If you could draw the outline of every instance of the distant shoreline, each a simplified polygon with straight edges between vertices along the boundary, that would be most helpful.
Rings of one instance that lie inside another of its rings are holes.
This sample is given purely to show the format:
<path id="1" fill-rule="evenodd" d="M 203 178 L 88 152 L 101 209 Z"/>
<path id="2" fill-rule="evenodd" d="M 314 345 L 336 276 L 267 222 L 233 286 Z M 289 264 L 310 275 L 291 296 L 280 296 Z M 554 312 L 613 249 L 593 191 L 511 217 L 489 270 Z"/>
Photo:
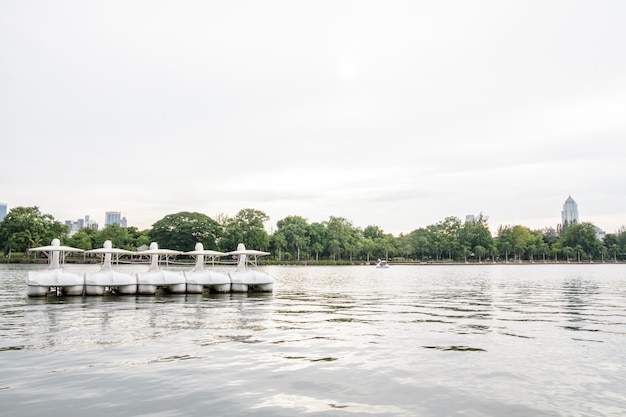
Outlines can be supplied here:
<path id="1" fill-rule="evenodd" d="M 461 266 L 466 266 L 479 265 L 483 266 L 496 265 L 589 265 L 626 264 L 626 261 L 616 261 L 612 260 L 598 261 L 559 261 L 547 260 L 531 261 L 526 260 L 522 261 L 499 261 L 495 262 L 487 261 L 480 262 L 474 261 L 463 262 L 455 261 L 432 261 L 426 262 L 388 261 L 389 266 L 444 266 L 448 265 Z M 364 266 L 375 266 L 376 262 L 354 261 L 345 260 L 335 261 L 326 260 L 320 261 L 313 261 L 309 260 L 295 261 L 259 260 L 258 265 L 261 266 L 355 266 L 359 265 Z M 43 265 L 48 264 L 48 259 L 12 259 L 0 258 L 0 264 L 24 264 Z M 90 265 L 102 263 L 99 259 L 93 258 L 80 259 L 75 258 L 73 259 L 66 259 L 64 264 L 69 265 Z M 184 259 L 182 260 L 170 261 L 170 266 L 193 266 L 196 261 Z M 119 262 L 119 265 L 146 265 L 147 261 L 127 261 L 125 262 Z M 217 263 L 217 267 L 231 264 Z"/>

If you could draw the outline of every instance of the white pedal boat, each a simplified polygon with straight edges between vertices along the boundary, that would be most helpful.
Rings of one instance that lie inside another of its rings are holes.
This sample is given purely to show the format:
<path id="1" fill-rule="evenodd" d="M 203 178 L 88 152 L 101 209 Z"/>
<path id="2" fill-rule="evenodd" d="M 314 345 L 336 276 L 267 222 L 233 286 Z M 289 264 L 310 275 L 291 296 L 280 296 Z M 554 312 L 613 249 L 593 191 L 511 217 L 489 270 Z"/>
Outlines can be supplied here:
<path id="1" fill-rule="evenodd" d="M 42 252 L 49 258 L 49 265 L 47 270 L 41 271 L 29 271 L 27 279 L 27 296 L 45 296 L 49 293 L 54 293 L 57 295 L 83 295 L 84 289 L 84 279 L 82 275 L 77 274 L 64 271 L 62 265 L 64 264 L 65 254 L 71 252 L 84 252 L 80 249 L 66 246 L 60 246 L 60 239 L 53 239 L 51 245 L 33 248 L 28 250 Z"/>
<path id="2" fill-rule="evenodd" d="M 185 252 L 186 255 L 191 255 L 196 257 L 196 263 L 194 268 L 190 271 L 185 271 L 184 273 L 186 280 L 186 293 L 201 294 L 206 288 L 210 291 L 221 293 L 228 293 L 231 289 L 231 280 L 227 275 L 214 271 L 205 268 L 205 258 L 210 256 L 213 263 L 216 257 L 220 257 L 226 255 L 222 252 L 204 249 L 202 243 L 196 243 L 194 251 Z"/>
<path id="3" fill-rule="evenodd" d="M 182 271 L 171 271 L 160 269 L 160 260 L 162 255 L 167 263 L 168 256 L 173 256 L 181 254 L 183 252 L 167 249 L 159 249 L 157 242 L 152 242 L 149 249 L 145 251 L 135 252 L 139 255 L 147 255 L 151 256 L 151 262 L 149 270 L 145 272 L 141 272 L 137 273 L 137 290 L 138 294 L 155 294 L 159 288 L 170 293 L 186 293 L 186 282 Z"/>
<path id="4" fill-rule="evenodd" d="M 226 255 L 232 255 L 238 257 L 237 269 L 228 273 L 231 281 L 231 292 L 246 292 L 250 291 L 269 292 L 273 292 L 273 285 L 274 281 L 272 277 L 265 273 L 249 267 L 249 265 L 256 266 L 256 261 L 258 256 L 268 255 L 270 253 L 256 250 L 250 250 L 246 249 L 244 244 L 240 243 L 235 251 L 226 253 Z"/>
<path id="5" fill-rule="evenodd" d="M 112 259 L 114 255 L 116 261 L 123 255 L 132 255 L 134 252 L 117 248 L 113 248 L 110 239 L 104 242 L 103 248 L 95 249 L 86 251 L 87 254 L 97 254 L 103 257 L 103 263 L 100 271 L 96 272 L 87 272 L 85 275 L 85 295 L 103 295 L 107 292 L 128 295 L 137 294 L 137 280 L 136 276 L 126 273 L 117 272 L 112 269 Z"/>

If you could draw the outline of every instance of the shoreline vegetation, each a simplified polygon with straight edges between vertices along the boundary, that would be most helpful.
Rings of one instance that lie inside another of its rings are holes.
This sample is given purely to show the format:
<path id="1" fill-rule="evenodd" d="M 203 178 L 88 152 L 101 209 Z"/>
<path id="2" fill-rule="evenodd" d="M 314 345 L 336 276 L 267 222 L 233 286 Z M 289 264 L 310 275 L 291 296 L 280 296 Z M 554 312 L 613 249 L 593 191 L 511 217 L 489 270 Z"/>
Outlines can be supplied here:
<path id="1" fill-rule="evenodd" d="M 626 226 L 613 233 L 601 234 L 598 228 L 588 222 L 567 224 L 535 230 L 522 225 L 500 225 L 494 235 L 488 225 L 488 217 L 481 214 L 463 222 L 460 218 L 450 216 L 434 224 L 417 228 L 408 233 L 395 236 L 374 225 L 359 228 L 346 218 L 332 216 L 326 221 L 312 223 L 300 216 L 291 215 L 277 221 L 269 233 L 267 229 L 270 219 L 264 212 L 250 208 L 242 209 L 234 216 L 218 215 L 214 218 L 202 213 L 185 211 L 167 215 L 154 223 L 150 229 L 142 230 L 113 223 L 100 229 L 88 227 L 70 230 L 69 226 L 40 211 L 38 207 L 17 207 L 12 209 L 0 223 L 0 247 L 3 251 L 0 263 L 22 263 L 37 257 L 29 249 L 46 245 L 54 238 L 60 239 L 62 245 L 87 250 L 99 248 L 109 239 L 113 247 L 139 253 L 155 241 L 160 248 L 186 252 L 194 250 L 196 244 L 201 242 L 204 248 L 225 253 L 232 251 L 242 242 L 247 248 L 268 252 L 268 256 L 258 260 L 263 264 L 286 265 L 370 265 L 380 258 L 395 264 L 421 265 L 470 264 L 512 264 L 570 263 L 583 264 L 626 262 Z M 77 253 L 67 257 L 68 261 L 80 257 L 86 264 L 93 261 Z M 187 262 L 190 258 L 179 255 L 177 259 Z"/>
<path id="2" fill-rule="evenodd" d="M 531 261 L 527 260 L 484 260 L 480 261 L 476 260 L 460 261 L 453 260 L 425 261 L 418 261 L 402 259 L 388 261 L 389 266 L 430 266 L 461 265 L 565 265 L 591 265 L 626 264 L 626 261 L 610 259 L 600 260 L 556 260 L 544 259 Z M 375 266 L 377 261 L 351 260 L 310 260 L 290 261 L 270 259 L 258 259 L 257 265 L 262 266 Z M 48 264 L 48 259 L 44 257 L 32 257 L 24 258 L 21 253 L 9 258 L 0 258 L 0 264 L 27 264 L 44 265 Z M 97 265 L 101 263 L 100 259 L 93 257 L 73 256 L 65 257 L 64 265 Z M 179 259 L 169 259 L 168 266 L 194 266 L 196 260 L 191 257 L 183 257 Z M 149 261 L 145 259 L 120 259 L 116 265 L 148 265 Z M 221 267 L 235 265 L 234 261 L 216 261 L 215 265 Z"/>

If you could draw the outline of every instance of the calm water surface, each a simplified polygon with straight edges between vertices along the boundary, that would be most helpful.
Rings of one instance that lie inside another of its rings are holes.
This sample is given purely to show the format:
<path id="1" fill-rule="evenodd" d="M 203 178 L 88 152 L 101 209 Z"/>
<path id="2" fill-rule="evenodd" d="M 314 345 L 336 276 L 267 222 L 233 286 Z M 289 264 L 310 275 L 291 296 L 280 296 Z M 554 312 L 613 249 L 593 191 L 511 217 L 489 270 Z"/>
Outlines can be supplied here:
<path id="1" fill-rule="evenodd" d="M 341 267 L 264 267 L 277 281 L 272 295 L 184 295 L 27 298 L 25 282 L 27 270 L 24 266 L 0 265 L 0 416 L 292 416 L 296 415 L 325 416 L 624 416 L 626 409 L 626 265 L 532 265 L 393 266 L 385 270 L 367 266 Z M 144 271 L 146 266 L 126 266 L 121 270 Z"/>

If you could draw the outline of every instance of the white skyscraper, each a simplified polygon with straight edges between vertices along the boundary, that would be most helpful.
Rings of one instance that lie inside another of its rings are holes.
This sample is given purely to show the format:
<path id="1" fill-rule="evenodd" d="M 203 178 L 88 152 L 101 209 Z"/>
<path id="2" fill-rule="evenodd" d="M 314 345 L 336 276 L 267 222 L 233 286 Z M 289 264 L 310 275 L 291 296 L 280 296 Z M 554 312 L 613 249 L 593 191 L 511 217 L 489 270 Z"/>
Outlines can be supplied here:
<path id="1" fill-rule="evenodd" d="M 572 198 L 570 194 L 565 202 L 563 206 L 563 210 L 561 213 L 562 219 L 562 223 L 563 227 L 567 227 L 568 225 L 575 224 L 579 224 L 579 217 L 577 204 Z"/>

